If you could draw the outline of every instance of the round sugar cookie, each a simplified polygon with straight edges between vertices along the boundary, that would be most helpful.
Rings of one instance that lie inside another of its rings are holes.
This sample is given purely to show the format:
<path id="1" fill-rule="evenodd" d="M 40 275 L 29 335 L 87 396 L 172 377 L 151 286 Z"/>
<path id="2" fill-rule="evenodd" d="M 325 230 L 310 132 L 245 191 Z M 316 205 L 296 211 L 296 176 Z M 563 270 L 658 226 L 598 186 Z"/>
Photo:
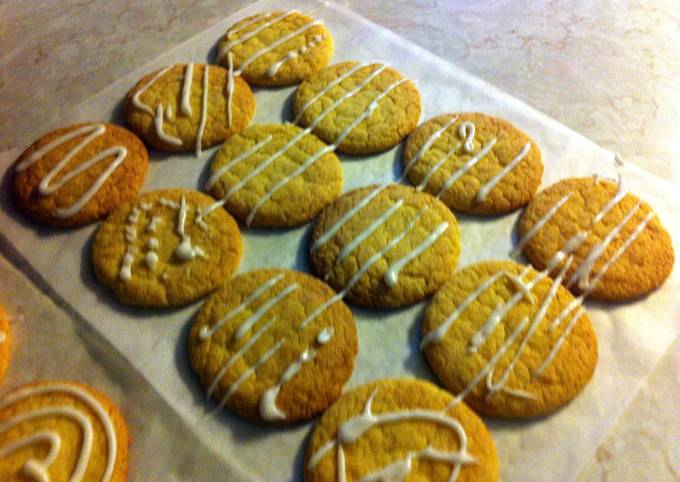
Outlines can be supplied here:
<path id="1" fill-rule="evenodd" d="M 14 165 L 14 179 L 13 184 L 16 202 L 23 212 L 36 221 L 54 226 L 73 227 L 84 225 L 102 218 L 118 206 L 134 198 L 139 191 L 146 175 L 148 164 L 148 153 L 140 139 L 131 132 L 114 124 L 100 123 L 82 123 L 58 129 L 42 136 L 21 154 Z"/>
<path id="2" fill-rule="evenodd" d="M 366 154 L 380 152 L 395 146 L 416 127 L 421 113 L 421 96 L 413 82 L 403 77 L 401 73 L 384 64 L 362 64 L 355 62 L 344 62 L 326 68 L 303 82 L 296 92 L 293 103 L 294 122 L 305 127 L 311 127 L 314 133 L 325 142 L 334 146 L 341 152 L 352 154 Z"/>
<path id="3" fill-rule="evenodd" d="M 609 180 L 590 177 L 566 179 L 550 186 L 535 197 L 524 212 L 519 224 L 520 243 L 518 247 L 537 269 L 543 269 L 558 252 L 573 253 L 574 261 L 567 271 L 564 282 L 572 291 L 596 299 L 608 301 L 625 301 L 645 295 L 658 288 L 671 273 L 674 261 L 674 253 L 670 236 L 648 204 L 627 191 L 624 185 Z"/>
<path id="4" fill-rule="evenodd" d="M 249 86 L 243 79 L 229 75 L 227 70 L 219 66 L 200 64 L 176 64 L 151 73 L 142 78 L 127 94 L 125 116 L 128 123 L 148 144 L 159 150 L 172 152 L 193 151 L 198 155 L 202 148 L 210 147 L 243 130 L 254 116 L 255 100 Z"/>
<path id="5" fill-rule="evenodd" d="M 538 273 L 531 267 L 508 261 L 492 261 L 475 264 L 460 271 L 436 293 L 426 311 L 422 326 L 422 347 L 431 367 L 443 385 L 479 413 L 509 418 L 528 417 L 550 413 L 574 398 L 592 376 L 598 357 L 597 340 L 589 318 L 580 303 L 561 285 L 559 276 L 553 281 L 546 272 Z"/>
<path id="6" fill-rule="evenodd" d="M 11 336 L 9 319 L 9 315 L 3 306 L 0 304 L 0 383 L 2 383 L 9 363 L 11 343 Z"/>
<path id="7" fill-rule="evenodd" d="M 357 349 L 357 335 L 352 313 L 326 284 L 306 274 L 286 270 L 264 269 L 238 275 L 206 300 L 192 326 L 189 338 L 189 354 L 192 367 L 210 396 L 222 407 L 226 406 L 243 417 L 254 421 L 287 424 L 305 420 L 326 409 L 340 394 L 344 384 L 351 374 Z"/>
<path id="8" fill-rule="evenodd" d="M 325 67 L 333 54 L 333 40 L 330 33 L 321 21 L 315 20 L 295 10 L 284 12 L 280 11 L 261 13 L 248 17 L 231 26 L 218 43 L 217 62 L 227 68 L 231 60 L 233 70 L 237 76 L 242 76 L 249 84 L 264 86 L 284 86 L 298 83 Z"/>
<path id="9" fill-rule="evenodd" d="M 508 121 L 479 113 L 442 114 L 429 120 L 417 128 L 408 138 L 404 152 L 403 163 L 405 172 L 411 183 L 441 199 L 451 209 L 471 214 L 488 215 L 504 214 L 515 210 L 529 202 L 540 184 L 543 170 L 540 150 L 534 141 Z"/>
<path id="10" fill-rule="evenodd" d="M 392 379 L 373 382 L 359 387 L 345 394 L 325 412 L 315 427 L 308 444 L 304 465 L 304 478 L 305 482 L 349 480 L 396 480 L 459 481 L 489 482 L 499 480 L 499 462 L 494 443 L 484 423 L 463 403 L 452 404 L 453 398 L 449 393 L 426 381 L 415 379 Z M 338 467 L 341 460 L 344 467 Z"/>
<path id="11" fill-rule="evenodd" d="M 224 200 L 226 209 L 247 226 L 292 227 L 306 223 L 316 216 L 323 207 L 338 197 L 342 191 L 343 179 L 341 164 L 336 155 L 315 136 L 292 124 L 252 125 L 241 133 L 232 137 L 222 145 L 211 165 L 211 174 L 206 187 L 215 198 Z"/>
<path id="12" fill-rule="evenodd" d="M 242 243 L 238 226 L 234 219 L 208 196 L 199 192 L 181 189 L 168 189 L 144 193 L 134 201 L 123 206 L 109 216 L 100 226 L 95 236 L 91 253 L 97 278 L 112 290 L 123 303 L 136 306 L 164 308 L 185 305 L 202 297 L 215 289 L 233 274 L 241 258 Z"/>
<path id="13" fill-rule="evenodd" d="M 357 305 L 372 308 L 395 308 L 423 300 L 434 292 L 453 275 L 460 253 L 460 236 L 457 220 L 448 208 L 428 194 L 419 192 L 408 186 L 390 184 L 361 188 L 348 192 L 324 209 L 317 219 L 312 235 L 310 252 L 311 264 L 316 274 Z"/>
<path id="14" fill-rule="evenodd" d="M 126 479 L 130 438 L 125 420 L 115 405 L 103 394 L 83 384 L 63 381 L 45 381 L 21 386 L 0 399 L 0 426 L 4 427 L 0 435 L 0 480 L 81 480 L 85 481 L 106 480 L 121 482 Z"/>

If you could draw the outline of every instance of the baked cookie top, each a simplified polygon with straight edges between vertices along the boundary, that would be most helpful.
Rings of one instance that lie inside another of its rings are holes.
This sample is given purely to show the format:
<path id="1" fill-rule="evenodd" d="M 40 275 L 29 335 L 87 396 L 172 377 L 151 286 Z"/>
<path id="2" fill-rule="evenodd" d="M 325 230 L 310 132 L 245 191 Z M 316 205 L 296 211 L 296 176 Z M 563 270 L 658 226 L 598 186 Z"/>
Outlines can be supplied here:
<path id="1" fill-rule="evenodd" d="M 403 157 L 404 171 L 410 181 L 420 190 L 424 190 L 438 197 L 453 210 L 474 214 L 487 215 L 504 214 L 515 210 L 529 202 L 540 184 L 543 170 L 540 150 L 534 141 L 508 121 L 479 113 L 442 114 L 429 120 L 417 128 L 408 138 Z"/>
<path id="2" fill-rule="evenodd" d="M 148 155 L 145 146 L 132 132 L 113 124 L 99 123 L 82 123 L 55 130 L 39 138 L 19 156 L 14 167 L 14 185 L 15 199 L 20 209 L 31 218 L 40 222 L 56 226 L 73 227 L 90 223 L 105 216 L 119 205 L 128 201 L 136 196 L 144 180 L 148 165 Z"/>
<path id="3" fill-rule="evenodd" d="M 329 61 L 333 53 L 333 40 L 330 33 L 321 21 L 313 19 L 295 10 L 284 12 L 280 11 L 261 13 L 245 18 L 230 27 L 218 43 L 217 63 L 234 70 L 234 75 L 243 77 L 249 84 L 265 86 L 283 86 L 296 84 L 322 69 Z"/>
<path id="4" fill-rule="evenodd" d="M 483 422 L 463 403 L 453 404 L 453 397 L 447 392 L 426 381 L 414 379 L 394 379 L 369 383 L 344 394 L 320 419 L 311 435 L 304 462 L 304 480 L 308 482 L 321 481 L 362 480 L 400 480 L 457 481 L 497 481 L 499 476 L 499 463 L 493 440 Z"/>
<path id="5" fill-rule="evenodd" d="M 227 407 L 249 420 L 281 423 L 292 423 L 307 419 L 324 410 L 340 395 L 344 384 L 351 374 L 357 349 L 357 334 L 351 311 L 325 283 L 305 274 L 286 270 L 264 269 L 238 275 L 207 299 L 192 326 L 189 338 L 189 354 L 192 366 L 209 395 L 219 403 L 218 408 Z"/>
<path id="6" fill-rule="evenodd" d="M 3 306 L 0 304 L 0 384 L 2 382 L 9 363 L 11 343 L 10 321 L 9 315 Z"/>
<path id="7" fill-rule="evenodd" d="M 395 146 L 416 127 L 421 111 L 421 98 L 415 84 L 387 65 L 344 62 L 326 68 L 303 82 L 296 92 L 293 103 L 294 122 L 303 126 L 310 127 L 317 136 L 327 143 L 336 146 L 339 151 L 350 154 L 365 154 L 379 152 Z"/>
<path id="8" fill-rule="evenodd" d="M 153 147 L 165 151 L 195 151 L 198 156 L 203 147 L 210 147 L 243 130 L 254 116 L 255 100 L 248 83 L 219 66 L 192 63 L 173 65 L 146 75 L 127 93 L 125 116 L 130 127 Z"/>
<path id="9" fill-rule="evenodd" d="M 6 395 L 0 402 L 0 426 L 4 427 L 0 435 L 0 480 L 72 480 L 121 482 L 126 479 L 130 438 L 125 420 L 117 408 L 105 395 L 83 384 L 60 381 L 48 381 L 25 385 Z"/>
<path id="10" fill-rule="evenodd" d="M 303 224 L 314 218 L 323 207 L 340 195 L 343 183 L 342 170 L 339 160 L 332 150 L 312 134 L 292 124 L 256 125 L 249 127 L 223 144 L 211 165 L 211 174 L 206 187 L 214 197 L 223 200 L 225 208 L 239 220 L 247 225 L 275 227 L 291 227 Z"/>
<path id="11" fill-rule="evenodd" d="M 618 184 L 609 180 L 590 177 L 563 180 L 547 188 L 535 197 L 524 212 L 519 224 L 520 240 L 516 251 L 523 251 L 534 266 L 542 270 L 557 252 L 573 255 L 574 261 L 567 271 L 563 283 L 573 291 L 600 300 L 621 301 L 633 299 L 649 293 L 661 285 L 671 273 L 674 261 L 674 253 L 670 236 L 648 204 L 629 193 L 619 178 Z"/>
<path id="12" fill-rule="evenodd" d="M 232 217 L 223 209 L 213 209 L 215 200 L 199 192 L 181 189 L 168 189 L 145 193 L 134 201 L 123 206 L 109 216 L 101 225 L 96 233 L 92 247 L 92 259 L 97 277 L 105 285 L 111 288 L 123 303 L 138 306 L 163 308 L 184 305 L 196 300 L 211 292 L 232 275 L 239 263 L 242 251 L 242 243 L 238 226 Z"/>
<path id="13" fill-rule="evenodd" d="M 460 253 L 460 236 L 457 220 L 448 208 L 428 194 L 418 192 L 413 188 L 392 183 L 361 188 L 348 192 L 324 209 L 317 219 L 311 238 L 311 264 L 316 274 L 336 289 L 351 302 L 364 307 L 393 308 L 417 302 L 432 294 L 453 275 Z"/>
<path id="14" fill-rule="evenodd" d="M 430 365 L 443 385 L 478 412 L 500 417 L 527 417 L 550 413 L 574 398 L 590 378 L 597 362 L 598 350 L 596 337 L 590 321 L 580 301 L 560 284 L 566 273 L 563 269 L 553 281 L 547 271 L 537 272 L 531 267 L 507 261 L 477 263 L 462 270 L 434 296 L 426 312 L 422 326 L 422 346 Z"/>

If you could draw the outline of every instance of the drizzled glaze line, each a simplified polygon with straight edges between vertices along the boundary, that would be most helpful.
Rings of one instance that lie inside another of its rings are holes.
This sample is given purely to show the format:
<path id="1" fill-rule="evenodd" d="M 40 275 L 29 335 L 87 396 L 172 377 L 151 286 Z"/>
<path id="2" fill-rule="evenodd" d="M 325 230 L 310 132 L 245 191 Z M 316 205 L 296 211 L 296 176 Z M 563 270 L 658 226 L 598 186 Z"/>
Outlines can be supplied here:
<path id="1" fill-rule="evenodd" d="M 316 356 L 316 352 L 311 349 L 307 349 L 293 362 L 286 368 L 279 378 L 277 384 L 267 389 L 261 397 L 259 405 L 259 412 L 262 419 L 267 421 L 280 420 L 286 419 L 286 415 L 276 404 L 276 399 L 284 384 L 293 378 L 301 369 L 303 364 L 312 361 Z"/>
<path id="2" fill-rule="evenodd" d="M 410 170 L 422 157 L 432 146 L 441 135 L 458 119 L 459 115 L 454 115 L 450 120 L 445 123 L 442 127 L 438 129 L 430 135 L 417 152 L 416 154 L 406 166 L 402 175 L 400 181 L 404 179 Z"/>
<path id="3" fill-rule="evenodd" d="M 228 126 L 231 127 L 232 123 L 232 103 L 234 87 L 234 80 L 233 57 L 230 51 L 228 55 L 228 71 L 227 94 L 227 110 Z"/>
<path id="4" fill-rule="evenodd" d="M 238 38 L 231 40 L 229 38 L 223 48 L 219 51 L 217 59 L 218 63 L 228 54 L 230 49 L 235 46 L 245 42 L 262 31 L 268 29 L 269 27 L 291 15 L 299 12 L 296 10 L 290 10 L 292 11 L 285 12 L 275 17 L 271 20 L 248 32 L 244 35 Z M 228 36 L 232 35 L 252 24 L 262 19 L 262 17 L 253 20 L 228 33 Z M 263 18 L 268 18 L 268 16 Z"/>
<path id="5" fill-rule="evenodd" d="M 59 453 L 61 445 L 61 439 L 58 434 L 48 431 L 40 431 L 31 435 L 8 444 L 0 449 L 0 459 L 5 457 L 15 451 L 27 446 L 30 446 L 39 443 L 46 443 L 49 447 L 49 452 L 43 461 L 39 462 L 34 459 L 28 459 L 19 470 L 19 475 L 23 475 L 34 478 L 40 482 L 50 482 L 48 469 L 55 461 Z"/>
<path id="6" fill-rule="evenodd" d="M 574 192 L 569 192 L 564 196 L 543 215 L 527 232 L 519 241 L 516 247 L 510 252 L 511 256 L 518 256 L 530 239 L 532 239 L 537 233 L 558 211 L 572 196 Z"/>
<path id="7" fill-rule="evenodd" d="M 551 349 L 548 355 L 541 365 L 536 370 L 532 376 L 533 379 L 540 377 L 544 371 L 550 364 L 571 332 L 576 322 L 585 314 L 585 310 L 581 307 L 574 315 L 565 329 Z"/>
<path id="8" fill-rule="evenodd" d="M 524 159 L 531 149 L 531 143 L 527 142 L 517 156 L 509 163 L 502 168 L 500 172 L 499 172 L 485 184 L 480 189 L 477 193 L 476 198 L 477 202 L 483 202 L 494 187 L 513 169 Z"/>
<path id="9" fill-rule="evenodd" d="M 474 123 L 470 121 L 465 121 L 460 124 L 458 128 L 458 136 L 465 139 L 463 146 L 464 152 L 471 154 L 474 150 L 474 146 L 473 144 L 476 132 L 476 127 Z"/>
<path id="10" fill-rule="evenodd" d="M 238 327 L 234 335 L 234 340 L 239 340 L 244 337 L 247 332 L 274 306 L 289 295 L 291 293 L 299 288 L 299 286 L 296 282 L 287 287 L 271 299 L 262 304 L 251 316 L 240 325 Z"/>
<path id="11" fill-rule="evenodd" d="M 155 130 L 157 137 L 161 140 L 169 144 L 177 146 L 182 146 L 182 140 L 163 131 L 163 124 L 164 120 L 163 113 L 163 106 L 160 102 L 156 107 L 156 114 L 154 118 L 154 122 Z"/>
<path id="12" fill-rule="evenodd" d="M 181 102 L 181 112 L 187 116 L 191 117 L 192 111 L 190 99 L 193 80 L 193 63 L 189 63 L 186 65 L 185 72 L 183 82 Z"/>
<path id="13" fill-rule="evenodd" d="M 151 106 L 142 102 L 141 99 L 141 95 L 152 85 L 158 80 L 167 72 L 174 66 L 170 66 L 163 69 L 159 72 L 146 84 L 139 90 L 135 94 L 132 99 L 132 102 L 135 107 L 153 116 L 154 116 L 154 112 Z"/>
<path id="14" fill-rule="evenodd" d="M 432 167 L 425 175 L 422 180 L 416 188 L 416 190 L 421 191 L 426 187 L 430 179 L 441 167 L 458 149 L 462 144 L 458 143 L 453 147 L 435 164 Z"/>
<path id="15" fill-rule="evenodd" d="M 202 153 L 202 140 L 207 118 L 209 87 L 209 65 L 206 63 L 203 73 L 202 85 L 201 114 L 198 131 L 196 138 L 195 155 L 198 156 Z M 231 101 L 229 97 L 227 107 L 228 111 L 229 125 L 231 124 Z"/>
<path id="16" fill-rule="evenodd" d="M 324 39 L 323 35 L 319 34 L 312 37 L 309 42 L 299 48 L 291 49 L 270 65 L 265 74 L 270 77 L 274 77 L 283 64 L 300 56 L 305 54 Z"/>
<path id="17" fill-rule="evenodd" d="M 439 192 L 438 192 L 436 197 L 441 197 L 455 182 L 459 178 L 472 168 L 477 162 L 485 157 L 491 150 L 498 140 L 493 138 L 485 144 L 479 152 L 472 157 L 462 166 L 451 174 L 450 178 L 447 178 Z"/>
<path id="18" fill-rule="evenodd" d="M 618 188 L 616 193 L 613 198 L 608 201 L 605 205 L 597 214 L 593 219 L 590 226 L 594 226 L 600 222 L 608 212 L 624 198 L 629 191 L 625 188 L 622 181 L 622 177 L 619 173 L 618 182 Z"/>
<path id="19" fill-rule="evenodd" d="M 111 479 L 116 460 L 117 452 L 117 443 L 115 427 L 109 415 L 103 408 L 97 399 L 81 388 L 73 385 L 61 384 L 52 384 L 41 386 L 33 386 L 20 389 L 8 395 L 0 404 L 0 410 L 17 401 L 22 400 L 33 395 L 39 395 L 47 393 L 66 393 L 84 402 L 92 411 L 99 420 L 104 429 L 107 443 L 107 460 L 103 476 L 101 480 L 107 482 Z M 68 407 L 58 407 L 50 410 L 75 410 Z M 83 474 L 87 466 L 87 460 L 82 469 Z M 1 428 L 0 432 L 4 431 L 7 428 Z M 80 468 L 80 460 L 76 468 Z M 88 424 L 91 422 L 86 418 Z M 85 446 L 85 439 L 82 444 Z M 83 417 L 82 412 L 78 411 Z"/>
<path id="20" fill-rule="evenodd" d="M 272 140 L 272 136 L 268 135 L 266 138 L 260 141 L 252 147 L 242 152 L 236 157 L 213 173 L 206 184 L 206 189 L 210 189 L 214 186 L 224 173 L 228 172 L 233 167 L 249 157 L 261 149 L 265 145 Z"/>

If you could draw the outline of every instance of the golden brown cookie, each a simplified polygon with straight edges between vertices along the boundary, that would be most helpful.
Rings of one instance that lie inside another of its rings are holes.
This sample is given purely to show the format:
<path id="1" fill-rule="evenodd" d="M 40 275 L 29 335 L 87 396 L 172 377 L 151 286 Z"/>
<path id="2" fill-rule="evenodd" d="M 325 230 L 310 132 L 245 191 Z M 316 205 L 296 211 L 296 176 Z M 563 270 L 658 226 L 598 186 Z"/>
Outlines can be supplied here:
<path id="1" fill-rule="evenodd" d="M 333 38 L 321 21 L 315 20 L 295 10 L 285 12 L 279 11 L 256 14 L 241 20 L 228 29 L 227 33 L 219 40 L 217 63 L 229 68 L 230 56 L 235 75 L 242 76 L 252 85 L 273 86 L 282 86 L 296 84 L 322 69 L 329 61 L 333 52 Z"/>
<path id="2" fill-rule="evenodd" d="M 460 253 L 460 236 L 457 220 L 448 208 L 428 194 L 419 192 L 408 186 L 390 184 L 360 188 L 346 193 L 324 210 L 317 219 L 312 236 L 311 263 L 315 273 L 357 305 L 376 308 L 393 308 L 424 300 L 453 275 Z"/>
<path id="3" fill-rule="evenodd" d="M 305 457 L 304 480 L 308 482 L 350 480 L 411 480 L 496 482 L 499 475 L 499 463 L 494 443 L 485 425 L 464 403 L 453 404 L 453 399 L 449 393 L 426 381 L 414 379 L 393 379 L 369 383 L 346 393 L 321 417 L 312 434 Z"/>
<path id="4" fill-rule="evenodd" d="M 77 480 L 89 481 L 102 480 L 121 482 L 126 479 L 130 438 L 125 420 L 117 408 L 106 396 L 90 387 L 79 383 L 60 381 L 47 381 L 24 385 L 6 395 L 0 402 L 0 480 L 52 480 L 56 481 Z"/>
<path id="5" fill-rule="evenodd" d="M 2 382 L 9 363 L 11 343 L 11 336 L 9 319 L 9 315 L 3 306 L 0 304 L 0 384 Z"/>
<path id="6" fill-rule="evenodd" d="M 55 130 L 41 137 L 23 152 L 15 162 L 14 189 L 16 202 L 21 210 L 36 221 L 56 226 L 72 227 L 84 225 L 100 219 L 120 205 L 134 198 L 140 189 L 146 175 L 148 164 L 148 153 L 140 139 L 131 132 L 114 124 L 96 123 L 82 123 Z"/>
<path id="7" fill-rule="evenodd" d="M 234 278 L 207 299 L 192 326 L 189 338 L 189 353 L 191 364 L 210 397 L 247 419 L 278 423 L 292 423 L 307 419 L 324 410 L 340 395 L 344 384 L 351 374 L 357 349 L 357 335 L 352 313 L 327 285 L 306 274 L 285 270 L 265 269 L 242 274 Z"/>
<path id="8" fill-rule="evenodd" d="M 241 131 L 248 125 L 255 112 L 255 101 L 251 89 L 243 79 L 229 75 L 227 70 L 219 66 L 200 64 L 177 64 L 154 72 L 142 78 L 127 94 L 125 116 L 128 123 L 148 144 L 162 151 L 194 151 L 199 155 L 202 148 L 212 146 Z"/>
<path id="9" fill-rule="evenodd" d="M 421 98 L 415 84 L 400 73 L 386 65 L 378 64 L 360 64 L 356 62 L 344 62 L 326 68 L 303 82 L 296 92 L 293 103 L 294 122 L 306 127 L 311 127 L 316 135 L 342 152 L 352 154 L 365 154 L 379 152 L 395 146 L 416 127 L 421 111 Z"/>
<path id="10" fill-rule="evenodd" d="M 430 365 L 444 386 L 479 413 L 503 417 L 529 417 L 552 412 L 576 396 L 592 375 L 598 358 L 597 340 L 589 318 L 581 305 L 560 283 L 563 271 L 553 281 L 545 271 L 538 273 L 531 267 L 508 261 L 496 261 L 475 264 L 462 270 L 436 293 L 427 309 L 422 326 L 422 346 Z"/>
<path id="11" fill-rule="evenodd" d="M 301 225 L 315 217 L 322 208 L 341 194 L 343 181 L 341 164 L 333 151 L 315 136 L 292 124 L 252 125 L 224 143 L 212 162 L 211 174 L 206 187 L 215 198 L 224 199 L 226 209 L 245 225 L 276 227 L 292 227 Z"/>
<path id="12" fill-rule="evenodd" d="M 420 125 L 408 138 L 404 152 L 403 164 L 406 175 L 413 184 L 439 198 L 452 209 L 463 212 L 484 215 L 504 214 L 515 210 L 529 202 L 540 184 L 543 168 L 540 151 L 535 142 L 524 133 L 505 120 L 478 113 L 442 114 Z"/>
<path id="13" fill-rule="evenodd" d="M 591 177 L 566 179 L 547 188 L 534 198 L 522 216 L 519 226 L 520 239 L 518 250 L 522 250 L 534 266 L 542 270 L 557 253 L 573 254 L 574 260 L 564 279 L 565 285 L 575 292 L 600 300 L 621 301 L 633 299 L 649 293 L 661 285 L 671 273 L 674 261 L 674 253 L 670 236 L 648 204 L 628 192 L 619 180 L 619 186 L 613 181 Z"/>
<path id="14" fill-rule="evenodd" d="M 111 288 L 123 303 L 138 306 L 163 308 L 185 305 L 204 296 L 216 288 L 232 275 L 239 263 L 242 251 L 242 243 L 238 226 L 232 217 L 208 196 L 199 192 L 180 189 L 168 189 L 145 193 L 134 201 L 123 206 L 109 216 L 98 229 L 92 247 L 92 258 L 97 277 L 105 285 Z"/>

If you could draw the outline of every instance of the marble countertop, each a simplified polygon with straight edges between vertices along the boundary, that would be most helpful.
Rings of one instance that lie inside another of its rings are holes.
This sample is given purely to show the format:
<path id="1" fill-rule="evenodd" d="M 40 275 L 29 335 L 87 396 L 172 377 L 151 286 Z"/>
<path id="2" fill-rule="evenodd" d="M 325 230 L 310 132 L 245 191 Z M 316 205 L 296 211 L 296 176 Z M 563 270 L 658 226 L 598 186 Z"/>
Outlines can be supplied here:
<path id="1" fill-rule="evenodd" d="M 624 159 L 676 184 L 680 179 L 680 106 L 680 4 L 674 0 L 572 2 L 568 5 L 553 1 L 501 0 L 478 2 L 424 0 L 412 1 L 345 0 L 341 3 L 520 99 L 608 149 L 619 152 Z M 35 2 L 4 0 L 0 9 L 0 150 L 24 149 L 37 135 L 60 125 L 68 109 L 169 49 L 199 33 L 250 2 L 243 0 L 209 0 L 195 3 L 178 0 L 152 0 L 137 3 L 128 0 Z M 676 338 L 578 480 L 680 480 L 680 337 Z M 8 277 L 24 276 L 1 263 L 0 268 L 0 290 L 6 289 Z M 16 262 L 5 245 L 3 255 Z M 48 297 L 34 302 L 49 304 Z"/>

